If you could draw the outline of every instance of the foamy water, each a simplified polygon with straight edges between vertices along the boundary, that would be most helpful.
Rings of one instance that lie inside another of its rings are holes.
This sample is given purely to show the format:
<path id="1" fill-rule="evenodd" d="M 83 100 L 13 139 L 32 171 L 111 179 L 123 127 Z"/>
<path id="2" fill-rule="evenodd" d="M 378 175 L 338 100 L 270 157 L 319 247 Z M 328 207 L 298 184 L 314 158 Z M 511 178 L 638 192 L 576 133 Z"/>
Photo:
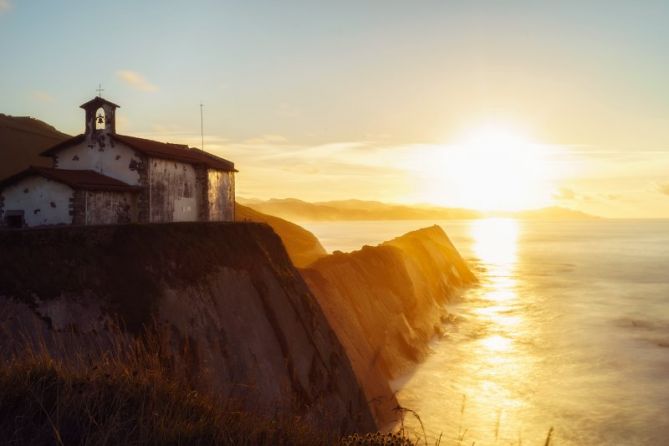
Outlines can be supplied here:
<path id="1" fill-rule="evenodd" d="M 447 337 L 434 343 L 433 354 L 410 375 L 396 382 L 400 404 L 419 413 L 431 445 L 442 435 L 441 445 L 544 445 L 548 430 L 553 427 L 552 445 L 669 445 L 669 221 L 629 221 L 541 222 L 506 220 L 438 221 L 481 279 L 481 285 L 464 293 L 462 302 L 449 306 L 459 321 L 448 328 Z M 319 237 L 327 249 L 349 251 L 367 244 L 374 244 L 432 223 L 423 221 L 301 223 Z M 423 435 L 414 417 L 407 415 L 406 426 L 416 435 Z"/>

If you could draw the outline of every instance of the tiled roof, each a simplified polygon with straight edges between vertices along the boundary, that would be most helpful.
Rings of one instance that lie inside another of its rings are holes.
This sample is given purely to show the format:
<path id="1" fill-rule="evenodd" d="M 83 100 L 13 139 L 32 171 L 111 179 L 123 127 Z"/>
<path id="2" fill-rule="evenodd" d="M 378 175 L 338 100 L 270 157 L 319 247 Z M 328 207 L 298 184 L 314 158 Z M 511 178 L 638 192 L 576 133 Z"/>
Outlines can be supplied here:
<path id="1" fill-rule="evenodd" d="M 206 152 L 199 149 L 190 148 L 186 145 L 159 142 L 141 138 L 115 134 L 111 134 L 112 139 L 119 141 L 150 157 L 169 159 L 188 163 L 205 165 L 214 169 L 228 171 L 235 171 L 234 167 L 234 163 Z"/>
<path id="2" fill-rule="evenodd" d="M 39 155 L 44 156 L 52 156 L 58 151 L 63 148 L 69 147 L 73 145 L 79 144 L 85 140 L 85 134 L 81 134 L 65 140 L 51 147 Z"/>
<path id="3" fill-rule="evenodd" d="M 213 169 L 225 171 L 236 171 L 232 162 L 196 148 L 190 148 L 186 145 L 166 143 L 140 138 L 123 135 L 113 134 L 109 134 L 111 139 L 125 144 L 131 147 L 137 151 L 151 157 L 166 159 L 199 165 L 204 165 Z M 85 140 L 85 135 L 82 134 L 69 139 L 58 144 L 52 147 L 41 154 L 43 156 L 53 156 L 60 150 L 67 147 L 81 143 Z"/>
<path id="4" fill-rule="evenodd" d="M 116 191 L 121 192 L 135 192 L 141 190 L 141 186 L 133 186 L 116 179 L 101 174 L 91 170 L 71 170 L 31 166 L 31 167 L 19 173 L 0 182 L 0 189 L 24 178 L 35 175 L 44 177 L 57 182 L 65 184 L 75 189 L 92 190 Z"/>

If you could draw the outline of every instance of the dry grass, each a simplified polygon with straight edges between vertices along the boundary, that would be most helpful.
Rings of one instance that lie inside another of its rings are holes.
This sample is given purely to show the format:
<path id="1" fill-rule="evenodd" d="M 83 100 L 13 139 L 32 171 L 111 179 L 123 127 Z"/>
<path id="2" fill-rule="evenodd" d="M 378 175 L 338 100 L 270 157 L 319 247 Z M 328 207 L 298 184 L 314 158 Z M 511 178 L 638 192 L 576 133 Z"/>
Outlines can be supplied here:
<path id="1" fill-rule="evenodd" d="M 193 390 L 170 356 L 162 353 L 158 338 L 147 333 L 141 338 L 130 338 L 119 330 L 107 340 L 79 347 L 66 340 L 26 340 L 18 349 L 14 346 L 14 354 L 5 354 L 0 373 L 0 443 L 11 445 L 235 445 L 395 445 L 406 446 L 412 444 L 396 435 L 367 434 L 350 436 L 342 439 L 332 433 L 316 431 L 300 420 L 280 417 L 271 419 L 235 408 L 230 402 L 216 400 Z"/>
<path id="2" fill-rule="evenodd" d="M 428 441 L 420 417 L 413 410 L 397 406 L 402 420 L 400 432 L 395 434 L 356 434 L 341 438 L 332 433 L 315 430 L 299 419 L 279 416 L 271 419 L 241 410 L 229 401 L 218 401 L 209 396 L 193 390 L 174 356 L 166 352 L 155 330 L 148 330 L 140 337 L 132 337 L 120 329 L 110 328 L 108 336 L 82 344 L 76 342 L 77 336 L 35 340 L 26 334 L 22 343 L 9 349 L 4 345 L 0 349 L 5 358 L 0 367 L 0 443 L 10 445 L 211 445 L 259 445 L 428 446 Z M 405 415 L 417 418 L 423 434 L 412 440 L 404 427 Z M 453 445 L 464 445 L 467 432 L 465 428 Z M 553 428 L 551 428 L 543 446 L 552 445 Z M 467 401 L 463 396 L 461 417 Z M 444 445 L 441 437 L 433 444 Z"/>
<path id="3" fill-rule="evenodd" d="M 492 432 L 495 440 L 491 443 L 478 443 L 475 440 L 467 439 L 467 435 L 471 431 L 467 428 L 463 428 L 463 423 L 467 401 L 467 396 L 463 393 L 459 412 L 460 416 L 457 434 L 444 442 L 444 432 L 440 433 L 439 438 L 428 440 L 428 436 L 422 420 L 417 412 L 411 409 L 399 406 L 395 410 L 400 413 L 399 438 L 404 442 L 395 444 L 421 446 L 464 446 L 468 445 L 475 446 L 495 445 L 518 446 L 523 446 L 523 441 L 519 431 L 518 441 L 512 442 L 508 440 L 500 440 L 501 421 L 502 409 L 497 409 L 495 421 Z M 553 445 L 554 426 L 551 426 L 548 430 L 546 438 L 543 442 L 543 446 L 549 446 Z M 417 421 L 419 429 L 407 429 L 405 420 L 406 416 L 409 416 Z M 413 440 L 408 439 L 411 435 Z"/>
<path id="4" fill-rule="evenodd" d="M 5 444 L 28 445 L 191 445 L 306 445 L 327 443 L 329 439 L 294 420 L 268 420 L 237 410 L 190 389 L 181 382 L 165 373 L 158 357 L 147 350 L 134 348 L 126 351 L 124 355 L 106 355 L 94 363 L 82 368 L 83 361 L 73 363 L 55 359 L 45 351 L 38 352 L 28 351 L 7 361 L 0 370 L 0 436 Z"/>

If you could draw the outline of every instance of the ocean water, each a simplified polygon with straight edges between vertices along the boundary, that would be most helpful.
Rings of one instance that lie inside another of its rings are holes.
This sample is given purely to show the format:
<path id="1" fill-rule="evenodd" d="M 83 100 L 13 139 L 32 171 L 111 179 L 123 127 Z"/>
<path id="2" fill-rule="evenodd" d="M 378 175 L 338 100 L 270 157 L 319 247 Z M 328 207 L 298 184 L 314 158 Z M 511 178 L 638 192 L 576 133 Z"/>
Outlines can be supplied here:
<path id="1" fill-rule="evenodd" d="M 669 445 L 669 221 L 619 220 L 551 222 L 492 219 L 488 220 L 438 222 L 481 279 L 480 286 L 465 291 L 459 301 L 449 306 L 457 321 L 447 327 L 447 336 L 433 342 L 431 356 L 411 373 L 394 382 L 400 404 L 419 415 L 423 428 L 411 412 L 406 412 L 404 424 L 412 436 L 443 445 L 544 445 L 550 428 L 552 445 Z M 318 236 L 328 250 L 351 251 L 433 223 L 423 221 L 352 222 L 300 223 Z"/>

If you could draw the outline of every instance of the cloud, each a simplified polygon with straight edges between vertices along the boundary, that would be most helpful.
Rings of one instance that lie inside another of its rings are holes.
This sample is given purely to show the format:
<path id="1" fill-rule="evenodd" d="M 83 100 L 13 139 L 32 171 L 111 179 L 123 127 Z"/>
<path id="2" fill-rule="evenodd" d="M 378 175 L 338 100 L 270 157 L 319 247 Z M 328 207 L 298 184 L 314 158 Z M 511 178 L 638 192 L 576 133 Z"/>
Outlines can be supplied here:
<path id="1" fill-rule="evenodd" d="M 664 183 L 666 184 L 659 184 L 657 190 L 662 194 L 669 196 L 669 183 Z"/>
<path id="2" fill-rule="evenodd" d="M 191 147 L 201 148 L 201 136 L 199 132 L 195 133 L 188 128 L 181 125 L 164 125 L 159 123 L 157 124 L 152 124 L 149 129 L 143 130 L 137 130 L 134 132 L 135 136 L 153 140 L 187 145 Z M 227 138 L 205 133 L 204 138 L 206 151 L 215 152 L 222 150 L 230 142 Z M 117 128 L 119 124 L 118 121 L 121 115 L 117 115 Z M 229 156 L 225 153 L 219 154 L 224 157 Z M 128 129 L 130 126 L 130 122 L 128 122 Z"/>
<path id="3" fill-rule="evenodd" d="M 44 91 L 35 90 L 30 93 L 32 99 L 36 101 L 45 103 L 49 103 L 54 101 L 54 97 L 50 94 Z M 2 0 L 0 0 L 1 3 Z"/>
<path id="4" fill-rule="evenodd" d="M 613 201 L 629 201 L 623 194 L 617 193 L 607 193 L 585 194 L 566 187 L 560 189 L 552 194 L 552 199 L 559 201 L 573 201 L 590 202 Z"/>
<path id="5" fill-rule="evenodd" d="M 12 7 L 10 0 L 0 0 L 0 14 L 1 14 L 11 9 Z"/>
<path id="6" fill-rule="evenodd" d="M 242 142 L 245 144 L 251 145 L 272 144 L 279 144 L 287 142 L 287 138 L 286 138 L 281 135 L 270 134 L 257 137 L 251 138 Z"/>
<path id="7" fill-rule="evenodd" d="M 140 74 L 134 71 L 128 70 L 118 70 L 117 73 L 118 78 L 127 84 L 136 89 L 141 91 L 150 92 L 158 91 L 158 87 L 147 80 Z"/>
<path id="8" fill-rule="evenodd" d="M 557 192 L 553 194 L 553 198 L 557 200 L 574 200 L 578 198 L 578 195 L 572 189 L 566 188 L 560 188 Z"/>

